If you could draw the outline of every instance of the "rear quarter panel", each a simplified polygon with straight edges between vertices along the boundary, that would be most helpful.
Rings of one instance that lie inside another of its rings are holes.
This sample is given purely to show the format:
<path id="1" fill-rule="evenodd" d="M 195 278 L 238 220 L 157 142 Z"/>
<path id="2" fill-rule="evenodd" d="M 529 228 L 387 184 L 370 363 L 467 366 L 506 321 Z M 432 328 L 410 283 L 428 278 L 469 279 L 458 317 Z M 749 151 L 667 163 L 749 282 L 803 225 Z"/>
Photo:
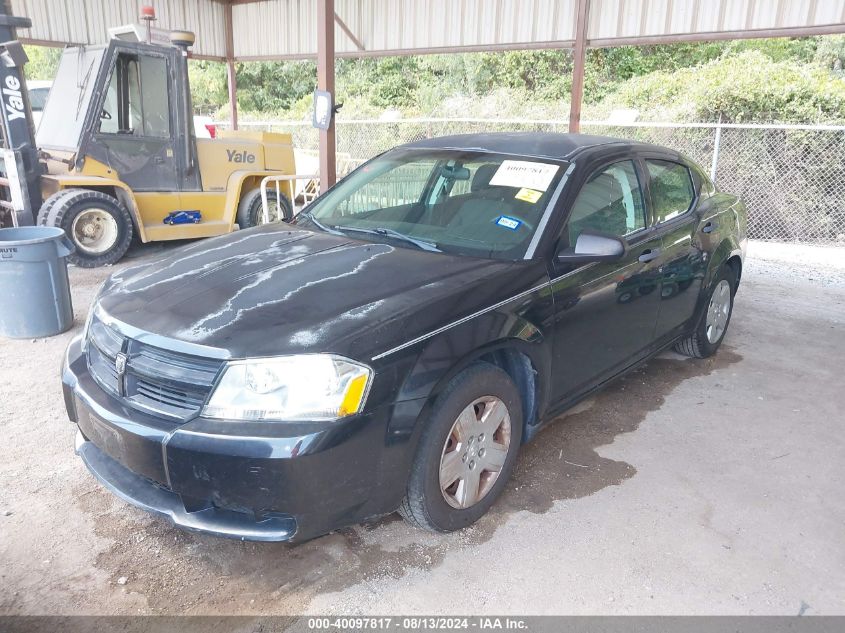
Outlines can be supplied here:
<path id="1" fill-rule="evenodd" d="M 709 287 L 720 269 L 730 257 L 738 256 L 743 261 L 747 247 L 747 212 L 744 203 L 735 195 L 719 192 L 704 201 L 701 218 L 702 225 L 711 222 L 716 225 L 716 229 L 702 240 L 705 250 L 711 254 L 706 279 L 705 287 Z"/>

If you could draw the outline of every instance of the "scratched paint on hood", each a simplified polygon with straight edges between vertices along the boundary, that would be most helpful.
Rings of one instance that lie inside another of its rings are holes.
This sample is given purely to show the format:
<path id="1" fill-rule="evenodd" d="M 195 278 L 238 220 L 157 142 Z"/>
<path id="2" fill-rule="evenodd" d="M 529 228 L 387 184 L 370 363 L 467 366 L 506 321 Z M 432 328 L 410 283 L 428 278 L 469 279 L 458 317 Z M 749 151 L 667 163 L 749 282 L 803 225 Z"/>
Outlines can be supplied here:
<path id="1" fill-rule="evenodd" d="M 433 253 L 272 224 L 195 244 L 163 260 L 114 278 L 99 303 L 111 317 L 156 335 L 228 350 L 233 358 L 324 351 L 360 357 L 432 325 L 445 309 L 459 316 L 478 308 L 479 296 L 464 290 L 483 278 L 499 284 L 503 273 L 514 267 L 513 263 Z M 436 313 L 432 307 L 438 302 L 445 304 Z"/>

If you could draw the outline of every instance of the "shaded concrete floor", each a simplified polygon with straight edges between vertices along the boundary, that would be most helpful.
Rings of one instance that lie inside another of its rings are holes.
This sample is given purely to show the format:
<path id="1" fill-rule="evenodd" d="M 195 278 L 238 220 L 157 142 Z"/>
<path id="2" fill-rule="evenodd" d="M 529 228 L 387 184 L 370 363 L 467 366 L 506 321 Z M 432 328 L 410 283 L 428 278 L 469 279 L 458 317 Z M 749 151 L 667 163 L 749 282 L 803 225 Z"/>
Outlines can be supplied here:
<path id="1" fill-rule="evenodd" d="M 845 414 L 845 287 L 833 279 L 806 279 L 797 263 L 782 263 L 767 250 L 765 263 L 754 264 L 754 246 L 725 344 L 716 358 L 696 362 L 668 353 L 616 383 L 542 432 L 522 453 L 512 483 L 490 515 L 468 530 L 447 537 L 415 531 L 395 517 L 344 530 L 301 545 L 239 543 L 184 533 L 115 499 L 95 482 L 72 452 L 73 427 L 65 420 L 57 374 L 62 352 L 74 332 L 41 341 L 0 341 L 0 424 L 5 454 L 0 463 L 0 613 L 410 613 L 592 613 L 845 614 Z M 110 270 L 72 270 L 78 332 L 96 287 Z"/>

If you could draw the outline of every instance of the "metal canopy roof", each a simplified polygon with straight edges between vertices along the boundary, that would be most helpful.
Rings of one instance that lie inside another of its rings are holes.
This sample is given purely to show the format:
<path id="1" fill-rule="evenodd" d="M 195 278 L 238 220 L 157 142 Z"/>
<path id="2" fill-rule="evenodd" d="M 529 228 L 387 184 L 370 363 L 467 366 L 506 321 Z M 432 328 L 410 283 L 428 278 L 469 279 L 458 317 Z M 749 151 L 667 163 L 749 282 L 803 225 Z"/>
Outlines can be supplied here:
<path id="1" fill-rule="evenodd" d="M 32 29 L 19 29 L 19 37 L 31 43 L 54 45 L 100 43 L 107 40 L 107 28 L 137 21 L 140 4 L 154 4 L 158 15 L 157 28 L 194 30 L 197 35 L 194 57 L 225 60 L 288 59 L 312 58 L 317 55 L 317 0 L 10 0 L 13 14 L 32 18 Z M 532 48 L 560 48 L 573 46 L 579 0 L 335 0 L 335 47 L 337 56 L 405 54 Z M 606 46 L 695 40 L 808 35 L 845 32 L 845 0 L 591 0 L 586 38 L 586 46 Z M 226 39 L 231 33 L 231 52 Z"/>
<path id="2" fill-rule="evenodd" d="M 25 42 L 50 45 L 91 44 L 106 42 L 109 28 L 135 22 L 142 4 L 154 4 L 159 18 L 154 27 L 169 30 L 193 30 L 197 36 L 192 56 L 227 61 L 232 128 L 237 128 L 237 85 L 235 61 L 317 58 L 317 89 L 334 95 L 334 57 L 342 56 L 392 55 L 539 48 L 573 48 L 573 65 L 569 132 L 579 132 L 584 85 L 585 52 L 588 47 L 666 43 L 682 41 L 813 35 L 845 32 L 845 0 L 0 0 L 9 3 L 13 15 L 32 19 L 32 29 L 20 29 L 17 37 Z M 336 172 L 335 124 L 332 116 L 326 129 L 320 129 L 320 180 L 323 191 L 334 183 Z"/>

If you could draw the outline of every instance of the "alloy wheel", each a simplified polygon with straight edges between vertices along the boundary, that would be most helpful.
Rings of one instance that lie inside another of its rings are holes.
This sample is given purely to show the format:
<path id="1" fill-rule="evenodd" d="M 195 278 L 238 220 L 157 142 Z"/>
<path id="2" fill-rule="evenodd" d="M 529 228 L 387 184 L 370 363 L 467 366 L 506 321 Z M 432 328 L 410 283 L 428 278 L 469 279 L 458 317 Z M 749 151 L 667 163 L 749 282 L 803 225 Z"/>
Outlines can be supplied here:
<path id="1" fill-rule="evenodd" d="M 719 341 L 725 330 L 730 315 L 732 298 L 730 284 L 727 280 L 722 279 L 715 288 L 711 297 L 707 312 L 706 321 L 706 335 L 709 343 L 714 344 Z"/>
<path id="2" fill-rule="evenodd" d="M 466 509 L 472 507 L 487 495 L 494 485 L 505 463 L 509 451 L 511 439 L 511 420 L 506 406 L 502 400 L 494 396 L 485 396 L 475 400 L 464 409 L 455 421 L 444 444 L 439 467 L 439 479 L 441 492 L 445 501 L 455 509 Z"/>

